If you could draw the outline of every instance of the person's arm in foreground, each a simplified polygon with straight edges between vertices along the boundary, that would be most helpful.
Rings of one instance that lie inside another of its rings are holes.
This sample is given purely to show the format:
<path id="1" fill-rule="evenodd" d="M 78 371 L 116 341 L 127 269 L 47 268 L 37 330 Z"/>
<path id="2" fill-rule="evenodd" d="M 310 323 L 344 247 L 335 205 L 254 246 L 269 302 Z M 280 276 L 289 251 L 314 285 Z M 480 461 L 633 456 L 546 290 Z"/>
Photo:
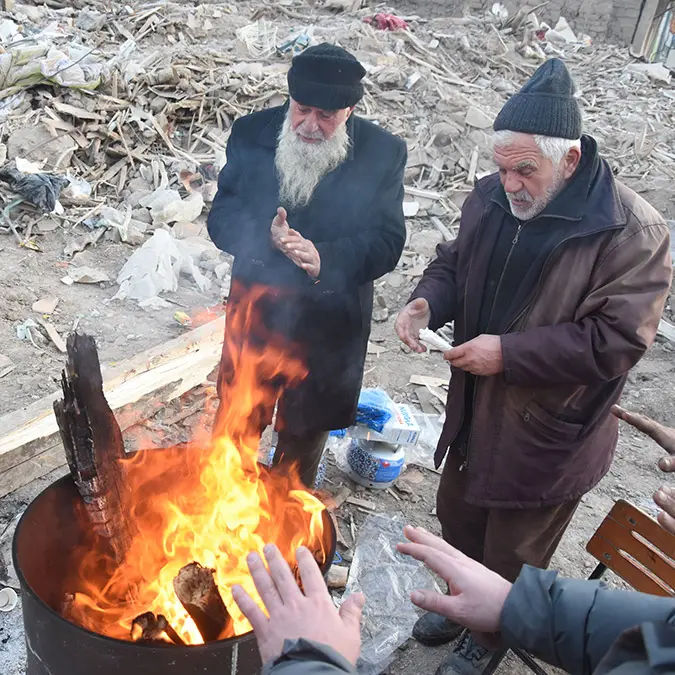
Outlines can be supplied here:
<path id="1" fill-rule="evenodd" d="M 670 457 L 675 455 L 675 429 L 667 427 L 645 416 L 627 411 L 619 406 L 614 406 L 612 412 L 617 417 L 650 437 L 667 452 L 671 456 L 661 458 L 659 462 L 659 468 L 664 472 L 668 473 L 675 472 L 675 457 Z M 675 535 L 675 489 L 669 486 L 662 486 L 653 496 L 655 503 L 663 510 L 658 516 L 658 520 L 662 527 L 670 533 Z"/>
<path id="2" fill-rule="evenodd" d="M 304 546 L 298 549 L 296 555 L 304 593 L 299 588 L 288 565 L 276 547 L 268 544 L 264 550 L 269 572 L 260 556 L 255 553 L 249 555 L 247 561 L 252 578 L 267 611 L 268 617 L 241 586 L 233 586 L 233 598 L 253 627 L 264 666 L 263 671 L 266 675 L 335 675 L 355 672 L 354 667 L 360 653 L 360 623 L 362 610 L 365 600 L 363 594 L 354 594 L 343 603 L 339 611 L 335 607 L 318 566 L 312 554 Z"/>
<path id="3" fill-rule="evenodd" d="M 644 622 L 662 623 L 675 618 L 675 602 L 670 598 L 664 598 L 628 591 L 609 590 L 592 581 L 559 579 L 556 572 L 524 567 L 517 581 L 513 585 L 479 563 L 464 555 L 439 538 L 422 529 L 407 527 L 405 533 L 410 542 L 398 545 L 399 551 L 421 561 L 448 582 L 449 595 L 425 591 L 414 591 L 411 597 L 413 603 L 425 610 L 441 614 L 474 631 L 485 633 L 501 633 L 506 646 L 525 649 L 537 657 L 565 671 L 582 674 L 591 674 L 623 632 Z"/>

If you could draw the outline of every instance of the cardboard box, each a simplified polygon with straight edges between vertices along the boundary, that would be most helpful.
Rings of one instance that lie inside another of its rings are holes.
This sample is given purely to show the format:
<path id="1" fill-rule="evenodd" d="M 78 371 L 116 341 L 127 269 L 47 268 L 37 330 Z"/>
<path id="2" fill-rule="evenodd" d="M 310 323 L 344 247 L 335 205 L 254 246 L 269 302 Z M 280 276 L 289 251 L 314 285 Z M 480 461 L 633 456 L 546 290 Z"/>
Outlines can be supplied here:
<path id="1" fill-rule="evenodd" d="M 394 444 L 411 445 L 416 445 L 419 439 L 421 432 L 420 426 L 416 422 L 410 409 L 407 405 L 401 405 L 395 404 L 396 413 L 386 424 L 382 432 L 377 432 L 364 425 L 357 424 L 347 430 L 347 435 L 353 438 L 359 438 L 367 440 L 385 442 Z"/>

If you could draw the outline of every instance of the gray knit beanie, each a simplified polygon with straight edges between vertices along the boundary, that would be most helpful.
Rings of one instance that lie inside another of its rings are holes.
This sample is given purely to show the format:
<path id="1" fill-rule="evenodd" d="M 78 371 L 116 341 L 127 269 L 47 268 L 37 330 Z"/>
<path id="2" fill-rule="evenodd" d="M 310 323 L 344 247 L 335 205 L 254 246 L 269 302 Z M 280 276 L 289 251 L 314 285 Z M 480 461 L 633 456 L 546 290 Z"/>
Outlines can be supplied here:
<path id="1" fill-rule="evenodd" d="M 542 64 L 520 91 L 508 100 L 496 118 L 494 125 L 494 131 L 504 130 L 576 140 L 582 136 L 582 121 L 580 108 L 574 96 L 574 84 L 565 64 L 559 59 L 553 58 Z"/>

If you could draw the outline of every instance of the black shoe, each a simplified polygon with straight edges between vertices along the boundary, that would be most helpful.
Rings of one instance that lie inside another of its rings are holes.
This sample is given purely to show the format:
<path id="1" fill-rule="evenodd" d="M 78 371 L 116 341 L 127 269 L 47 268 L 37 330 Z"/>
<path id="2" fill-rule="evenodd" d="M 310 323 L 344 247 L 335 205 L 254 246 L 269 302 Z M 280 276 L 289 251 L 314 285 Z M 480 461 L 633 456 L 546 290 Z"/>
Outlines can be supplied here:
<path id="1" fill-rule="evenodd" d="M 437 646 L 446 644 L 457 638 L 463 630 L 461 626 L 440 615 L 430 612 L 428 612 L 418 619 L 413 628 L 412 634 L 415 639 L 422 644 L 428 646 Z"/>
<path id="2" fill-rule="evenodd" d="M 482 647 L 474 641 L 469 631 L 466 631 L 462 636 L 452 651 L 444 659 L 437 670 L 435 675 L 480 675 L 493 657 L 494 653 Z"/>

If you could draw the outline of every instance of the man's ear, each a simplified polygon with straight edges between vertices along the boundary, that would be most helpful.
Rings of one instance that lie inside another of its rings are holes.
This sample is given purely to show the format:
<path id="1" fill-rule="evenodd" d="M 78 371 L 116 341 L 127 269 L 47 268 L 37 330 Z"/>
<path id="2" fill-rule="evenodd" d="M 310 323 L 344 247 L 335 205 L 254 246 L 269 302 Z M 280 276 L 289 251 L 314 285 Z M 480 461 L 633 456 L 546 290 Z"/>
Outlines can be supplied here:
<path id="1" fill-rule="evenodd" d="M 564 179 L 567 180 L 575 173 L 581 158 L 581 151 L 578 147 L 573 147 L 568 152 L 563 161 L 563 171 Z"/>
<path id="2" fill-rule="evenodd" d="M 355 109 L 356 106 L 351 106 L 353 107 L 348 108 L 348 112 L 346 118 L 347 119 L 349 119 Z"/>

